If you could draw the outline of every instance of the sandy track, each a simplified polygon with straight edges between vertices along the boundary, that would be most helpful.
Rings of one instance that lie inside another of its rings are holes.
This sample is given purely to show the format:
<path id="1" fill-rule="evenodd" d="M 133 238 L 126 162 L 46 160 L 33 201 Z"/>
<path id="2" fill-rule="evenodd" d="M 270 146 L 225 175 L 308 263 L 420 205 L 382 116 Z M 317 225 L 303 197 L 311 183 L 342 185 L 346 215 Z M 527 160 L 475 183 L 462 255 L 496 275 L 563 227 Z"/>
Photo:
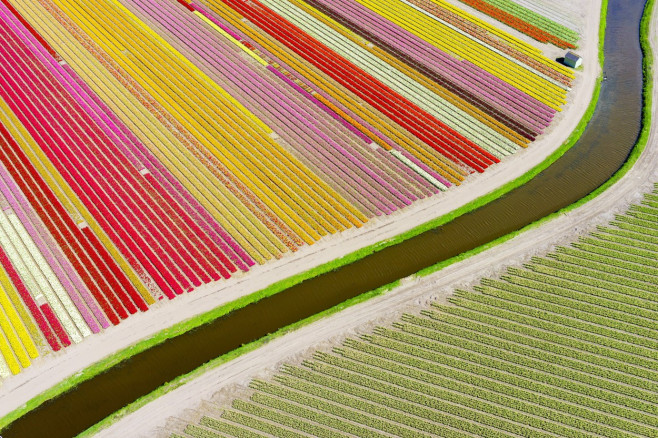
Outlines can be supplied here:
<path id="1" fill-rule="evenodd" d="M 432 299 L 444 300 L 453 288 L 467 286 L 481 277 L 490 275 L 508 266 L 521 264 L 533 255 L 546 252 L 557 245 L 566 243 L 597 225 L 609 221 L 615 213 L 624 211 L 629 204 L 640 201 L 642 194 L 653 188 L 653 182 L 658 182 L 658 77 L 654 74 L 653 124 L 648 144 L 635 166 L 618 182 L 596 198 L 584 205 L 496 247 L 421 279 L 411 277 L 403 281 L 403 285 L 391 292 L 350 308 L 279 338 L 253 352 L 244 355 L 211 371 L 150 403 L 95 436 L 100 437 L 122 436 L 130 430 L 132 436 L 166 436 L 161 428 L 165 426 L 166 418 L 186 416 L 185 410 L 200 407 L 201 400 L 226 395 L 225 390 L 246 386 L 253 378 L 271 375 L 281 363 L 295 361 L 312 351 L 328 348 L 339 343 L 346 337 L 368 331 L 375 325 L 396 320 L 403 312 L 416 310 L 418 305 Z M 650 37 L 654 56 L 658 56 L 658 26 L 655 25 L 658 14 L 655 9 Z"/>
<path id="2" fill-rule="evenodd" d="M 58 353 L 49 354 L 36 360 L 31 367 L 20 374 L 7 379 L 0 388 L 0 418 L 16 409 L 42 392 L 106 357 L 150 337 L 171 326 L 268 286 L 282 279 L 296 275 L 377 242 L 383 241 L 452 211 L 471 201 L 520 176 L 541 162 L 561 145 L 575 128 L 588 106 L 600 68 L 598 64 L 598 14 L 587 14 L 579 52 L 584 57 L 584 70 L 579 72 L 570 96 L 570 101 L 545 135 L 527 149 L 508 158 L 485 173 L 474 176 L 459 188 L 417 203 L 401 212 L 369 223 L 359 230 L 350 230 L 276 261 L 257 267 L 248 273 L 216 284 L 208 285 L 176 299 L 173 303 L 161 302 L 145 313 L 135 315 L 120 324 Z M 583 10 L 600 11 L 601 0 L 587 0 L 582 2 Z M 515 35 L 528 41 L 527 37 L 510 30 Z"/>

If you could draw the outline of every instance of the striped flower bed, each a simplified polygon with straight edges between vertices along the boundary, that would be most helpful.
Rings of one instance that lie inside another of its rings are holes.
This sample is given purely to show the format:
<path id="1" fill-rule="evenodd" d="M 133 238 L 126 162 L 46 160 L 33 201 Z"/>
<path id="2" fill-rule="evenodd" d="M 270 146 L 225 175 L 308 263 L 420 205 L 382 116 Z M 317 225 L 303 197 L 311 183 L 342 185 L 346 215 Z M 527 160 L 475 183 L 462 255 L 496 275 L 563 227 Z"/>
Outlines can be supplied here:
<path id="1" fill-rule="evenodd" d="M 443 1 L 297 0 L 208 0 L 203 2 L 179 0 L 0 0 L 0 354 L 0 376 L 7 377 L 30 365 L 39 354 L 63 349 L 154 305 L 212 283 L 219 282 L 334 235 L 404 209 L 421 200 L 438 196 L 532 143 L 548 127 L 563 104 L 575 75 L 532 47 Z"/>

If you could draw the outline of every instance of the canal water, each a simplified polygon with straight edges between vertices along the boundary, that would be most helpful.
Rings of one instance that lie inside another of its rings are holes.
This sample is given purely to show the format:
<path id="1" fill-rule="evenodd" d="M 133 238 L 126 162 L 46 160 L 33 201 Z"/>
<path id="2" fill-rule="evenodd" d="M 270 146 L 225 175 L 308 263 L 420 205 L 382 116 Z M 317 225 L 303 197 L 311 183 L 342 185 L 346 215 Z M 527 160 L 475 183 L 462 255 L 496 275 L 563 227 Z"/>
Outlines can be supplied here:
<path id="1" fill-rule="evenodd" d="M 510 232 L 517 230 L 586 196 L 610 178 L 626 160 L 638 137 L 641 124 L 642 80 L 642 55 L 639 42 L 639 25 L 645 2 L 641 0 L 609 0 L 604 69 L 607 79 L 603 82 L 599 102 L 593 117 L 579 141 L 564 155 L 534 179 L 497 200 L 449 223 L 376 253 L 344 267 L 304 282 L 271 297 L 246 307 L 139 354 L 79 386 L 74 390 L 53 399 L 13 423 L 0 433 L 4 438 L 55 437 L 72 437 L 116 411 L 178 376 L 191 371 L 208 361 L 274 331 L 359 295 L 491 241 Z"/>

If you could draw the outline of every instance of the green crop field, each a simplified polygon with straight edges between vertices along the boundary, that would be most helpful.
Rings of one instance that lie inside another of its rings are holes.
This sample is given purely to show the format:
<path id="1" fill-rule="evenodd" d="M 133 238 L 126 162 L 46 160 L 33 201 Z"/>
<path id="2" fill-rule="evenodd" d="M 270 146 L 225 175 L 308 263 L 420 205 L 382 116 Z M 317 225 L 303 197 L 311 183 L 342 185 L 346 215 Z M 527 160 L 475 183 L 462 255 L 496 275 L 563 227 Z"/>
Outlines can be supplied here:
<path id="1" fill-rule="evenodd" d="M 388 436 L 579 437 L 658 437 L 658 207 L 658 184 L 653 192 L 611 222 L 542 257 L 534 257 L 522 267 L 509 268 L 499 278 L 484 278 L 471 290 L 456 290 L 448 305 L 432 305 L 404 315 L 391 325 L 379 327 L 360 337 L 347 339 L 330 353 L 317 351 L 300 365 L 284 365 L 272 379 L 251 381 L 250 388 L 224 406 L 206 402 L 195 424 L 170 423 L 171 437 L 249 437 L 354 436 L 371 437 Z"/>

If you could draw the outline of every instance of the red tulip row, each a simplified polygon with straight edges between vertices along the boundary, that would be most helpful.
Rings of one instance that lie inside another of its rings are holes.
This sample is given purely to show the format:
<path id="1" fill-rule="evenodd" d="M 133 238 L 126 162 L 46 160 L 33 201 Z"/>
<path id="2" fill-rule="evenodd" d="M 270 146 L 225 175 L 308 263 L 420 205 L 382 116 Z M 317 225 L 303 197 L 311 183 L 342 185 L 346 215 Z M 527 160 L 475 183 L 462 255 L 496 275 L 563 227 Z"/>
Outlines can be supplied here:
<path id="1" fill-rule="evenodd" d="M 574 45 L 543 30 L 511 14 L 493 6 L 482 0 L 460 0 L 464 3 L 494 18 L 543 43 L 549 43 L 561 48 L 576 48 Z"/>
<path id="2" fill-rule="evenodd" d="M 61 342 L 63 346 L 67 347 L 71 345 L 71 342 L 66 332 L 52 310 L 49 304 L 45 303 L 40 306 L 40 308 L 51 327 L 57 335 Z"/>

